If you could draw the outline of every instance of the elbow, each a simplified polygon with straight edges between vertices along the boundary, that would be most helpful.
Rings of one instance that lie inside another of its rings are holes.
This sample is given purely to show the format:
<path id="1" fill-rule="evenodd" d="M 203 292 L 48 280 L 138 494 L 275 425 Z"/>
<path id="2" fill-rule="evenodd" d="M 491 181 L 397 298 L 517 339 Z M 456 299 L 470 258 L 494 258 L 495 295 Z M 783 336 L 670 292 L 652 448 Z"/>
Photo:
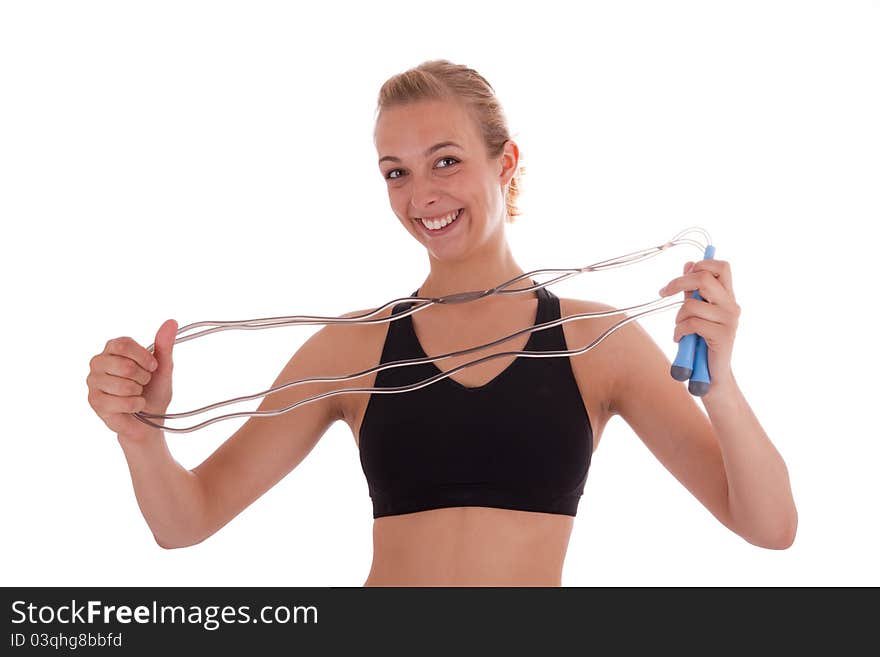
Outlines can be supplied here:
<path id="1" fill-rule="evenodd" d="M 795 540 L 797 531 L 797 518 L 795 515 L 795 518 L 786 530 L 771 547 L 771 549 L 784 550 L 792 546 Z"/>
<path id="2" fill-rule="evenodd" d="M 180 540 L 176 541 L 164 539 L 159 537 L 154 534 L 155 541 L 158 546 L 166 550 L 170 550 L 183 548 L 198 544 L 204 540 L 204 537 L 196 540 Z"/>
<path id="3" fill-rule="evenodd" d="M 781 524 L 780 529 L 771 538 L 758 542 L 754 543 L 760 547 L 775 550 L 786 550 L 792 546 L 796 537 L 798 521 L 796 511 L 790 522 Z"/>
<path id="4" fill-rule="evenodd" d="M 154 535 L 154 538 L 158 546 L 166 550 L 170 550 L 185 547 L 185 545 L 181 543 L 177 543 L 170 541 L 164 540 Z"/>
<path id="5" fill-rule="evenodd" d="M 792 531 L 773 541 L 763 543 L 761 547 L 773 550 L 785 550 L 791 547 L 795 539 L 796 531 Z"/>

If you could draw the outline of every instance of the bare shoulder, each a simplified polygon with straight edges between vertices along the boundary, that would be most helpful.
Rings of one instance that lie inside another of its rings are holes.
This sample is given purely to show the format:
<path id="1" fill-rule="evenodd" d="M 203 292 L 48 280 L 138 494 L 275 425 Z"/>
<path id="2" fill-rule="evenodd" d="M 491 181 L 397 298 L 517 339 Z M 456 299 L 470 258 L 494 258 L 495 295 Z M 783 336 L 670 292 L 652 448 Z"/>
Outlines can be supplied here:
<path id="1" fill-rule="evenodd" d="M 637 321 L 632 321 L 615 328 L 627 315 L 617 307 L 600 301 L 565 298 L 560 298 L 560 309 L 563 316 L 582 314 L 590 314 L 585 318 L 565 323 L 566 338 L 571 335 L 570 345 L 585 346 L 598 340 L 593 349 L 578 357 L 580 366 L 590 368 L 592 379 L 601 378 L 604 407 L 610 415 L 616 415 L 615 399 L 626 382 L 630 372 L 622 365 L 628 361 L 627 357 L 640 350 L 644 350 L 646 343 L 654 343 Z"/>
<path id="2" fill-rule="evenodd" d="M 306 378 L 331 379 L 326 381 L 308 382 L 308 390 L 293 388 L 275 393 L 274 397 L 286 404 L 305 395 L 317 392 L 329 392 L 362 385 L 360 379 L 342 380 L 347 376 L 356 372 L 375 343 L 384 326 L 381 319 L 391 311 L 385 310 L 373 314 L 374 308 L 350 311 L 339 315 L 334 319 L 362 319 L 370 323 L 354 322 L 329 322 L 311 335 L 292 356 L 274 383 Z M 324 414 L 333 421 L 345 419 L 345 394 L 332 394 L 319 403 L 324 409 Z M 272 406 L 278 406 L 277 400 Z"/>
<path id="3" fill-rule="evenodd" d="M 332 360 L 332 370 L 349 375 L 358 374 L 374 367 L 379 361 L 388 326 L 387 318 L 392 315 L 392 308 L 388 307 L 377 312 L 375 307 L 347 312 L 338 317 L 350 319 L 356 318 L 364 321 L 328 325 L 324 330 L 326 334 L 324 345 L 327 357 Z M 361 395 L 341 394 L 335 397 L 337 401 L 337 412 L 340 418 L 351 424 L 352 418 L 357 415 L 354 409 L 358 407 L 358 401 L 362 402 Z M 342 382 L 338 388 L 365 387 L 372 387 L 375 380 L 375 372 Z"/>
<path id="4" fill-rule="evenodd" d="M 559 297 L 561 317 L 584 316 L 565 322 L 562 326 L 568 350 L 593 347 L 569 360 L 593 425 L 594 440 L 597 444 L 605 424 L 611 415 L 612 398 L 616 383 L 616 370 L 614 366 L 617 352 L 623 349 L 626 336 L 619 336 L 620 330 L 609 331 L 623 316 L 615 307 L 598 301 Z"/>

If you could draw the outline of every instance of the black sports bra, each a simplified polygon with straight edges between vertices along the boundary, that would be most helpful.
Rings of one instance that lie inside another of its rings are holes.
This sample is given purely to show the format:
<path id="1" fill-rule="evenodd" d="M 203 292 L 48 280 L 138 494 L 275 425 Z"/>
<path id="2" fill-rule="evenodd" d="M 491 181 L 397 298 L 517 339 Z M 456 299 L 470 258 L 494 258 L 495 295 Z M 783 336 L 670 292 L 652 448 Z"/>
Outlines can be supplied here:
<path id="1" fill-rule="evenodd" d="M 593 437 L 590 420 L 571 368 L 570 357 L 533 358 L 518 356 L 509 366 L 484 386 L 467 387 L 447 377 L 413 391 L 391 394 L 371 393 L 359 433 L 360 461 L 367 480 L 375 518 L 444 507 L 479 506 L 570 515 L 575 517 L 591 461 Z M 380 363 L 427 356 L 416 337 L 411 316 L 389 321 Z M 377 373 L 374 387 L 396 387 L 422 381 L 443 372 L 433 362 L 385 369 Z M 561 324 L 551 328 L 532 332 L 523 351 L 568 350 Z M 537 289 L 538 307 L 535 325 L 560 318 L 559 298 L 545 288 Z M 391 309 L 395 315 L 414 304 L 404 302 Z M 470 354 L 472 360 L 481 357 L 480 351 Z"/>

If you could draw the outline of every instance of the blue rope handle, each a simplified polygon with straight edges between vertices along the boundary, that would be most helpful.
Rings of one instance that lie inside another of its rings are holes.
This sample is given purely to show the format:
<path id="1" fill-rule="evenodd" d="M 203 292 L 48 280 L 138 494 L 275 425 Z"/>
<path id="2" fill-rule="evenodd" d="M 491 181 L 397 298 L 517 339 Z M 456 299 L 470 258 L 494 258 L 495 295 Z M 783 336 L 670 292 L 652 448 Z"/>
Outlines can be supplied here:
<path id="1" fill-rule="evenodd" d="M 678 353 L 671 367 L 671 376 L 678 381 L 690 380 L 688 387 L 689 392 L 695 396 L 702 396 L 708 393 L 711 379 L 708 367 L 708 350 L 704 339 L 697 334 L 689 334 L 682 337 L 679 341 Z M 707 245 L 704 255 L 704 259 L 714 259 L 715 249 L 714 245 Z M 698 291 L 694 289 L 692 297 L 703 301 Z"/>

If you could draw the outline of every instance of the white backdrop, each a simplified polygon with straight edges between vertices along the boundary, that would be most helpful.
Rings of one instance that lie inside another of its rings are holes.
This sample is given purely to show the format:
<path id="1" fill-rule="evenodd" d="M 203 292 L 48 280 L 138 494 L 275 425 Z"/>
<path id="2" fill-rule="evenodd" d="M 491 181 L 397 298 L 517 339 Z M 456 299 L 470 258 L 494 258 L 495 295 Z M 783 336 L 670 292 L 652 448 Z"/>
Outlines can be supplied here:
<path id="1" fill-rule="evenodd" d="M 879 585 L 877 349 L 869 313 L 877 281 L 874 251 L 880 214 L 880 7 L 877 2 L 448 2 L 441 3 L 368 3 L 170 2 L 12 2 L 0 4 L 0 213 L 3 229 L 2 523 L 0 579 L 4 585 L 362 585 L 371 563 L 371 507 L 354 440 L 345 422 L 337 422 L 298 468 L 214 536 L 194 547 L 169 551 L 158 548 L 137 506 L 123 452 L 86 400 L 89 359 L 112 337 L 128 335 L 147 346 L 164 320 L 238 319 L 293 314 L 337 315 L 411 294 L 428 272 L 427 256 L 392 215 L 371 138 L 377 91 L 387 78 L 427 59 L 444 58 L 478 69 L 497 90 L 524 158 L 523 217 L 508 231 L 514 254 L 524 269 L 579 266 L 664 242 L 686 226 L 701 225 L 711 233 L 718 258 L 731 262 L 741 316 L 732 366 L 747 399 L 789 467 L 800 520 L 796 543 L 784 552 L 754 547 L 721 525 L 659 463 L 620 417 L 611 421 L 596 451 L 562 573 L 564 585 Z M 264 389 L 316 326 L 260 331 L 226 331 L 176 346 L 173 412 Z M 699 252 L 682 246 L 640 265 L 578 277 L 552 288 L 556 294 L 625 305 L 648 301 Z M 243 423 L 243 418 L 168 437 L 173 454 L 186 467 L 195 467 Z M 672 360 L 675 308 L 641 320 Z"/>

